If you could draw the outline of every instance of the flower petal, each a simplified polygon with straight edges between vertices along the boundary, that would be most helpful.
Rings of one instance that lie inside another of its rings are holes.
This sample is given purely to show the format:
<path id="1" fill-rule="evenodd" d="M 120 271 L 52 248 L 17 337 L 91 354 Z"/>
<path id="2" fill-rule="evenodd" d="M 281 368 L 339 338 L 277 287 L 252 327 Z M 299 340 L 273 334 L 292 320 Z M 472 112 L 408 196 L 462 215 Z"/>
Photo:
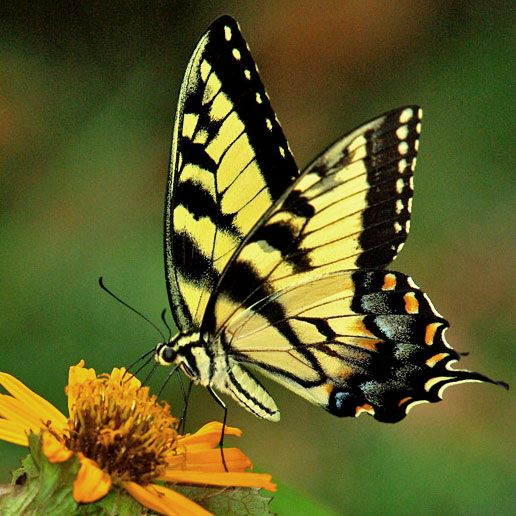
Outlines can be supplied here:
<path id="1" fill-rule="evenodd" d="M 0 440 L 27 447 L 29 443 L 27 435 L 27 429 L 26 425 L 21 424 L 17 422 L 9 421 L 4 419 L 0 419 Z"/>
<path id="2" fill-rule="evenodd" d="M 219 444 L 222 433 L 223 424 L 219 422 L 209 422 L 193 434 L 187 435 L 178 439 L 178 443 L 181 445 L 185 445 L 189 447 L 193 445 L 200 445 L 203 447 L 215 448 Z M 242 435 L 242 431 L 235 427 L 226 426 L 224 428 L 224 435 L 232 435 L 240 437 Z"/>
<path id="3" fill-rule="evenodd" d="M 42 426 L 40 418 L 36 415 L 29 412 L 24 404 L 15 398 L 9 395 L 2 395 L 0 397 L 0 417 L 24 425 L 35 433 L 38 433 Z"/>
<path id="4" fill-rule="evenodd" d="M 107 494 L 111 488 L 112 482 L 111 477 L 97 466 L 97 465 L 92 459 L 82 458 L 81 465 L 73 485 L 73 497 L 76 502 L 90 503 L 98 500 Z"/>
<path id="5" fill-rule="evenodd" d="M 190 451 L 186 453 L 170 457 L 168 461 L 169 469 L 179 470 L 178 469 L 193 471 L 220 472 L 224 472 L 225 470 L 220 449 L 209 449 Z M 252 467 L 252 463 L 248 457 L 238 448 L 224 448 L 224 460 L 230 472 L 243 472 L 247 469 Z"/>
<path id="6" fill-rule="evenodd" d="M 168 482 L 221 486 L 248 487 L 263 488 L 274 492 L 277 488 L 276 484 L 272 483 L 272 476 L 268 474 L 252 473 L 246 472 L 242 473 L 238 472 L 230 472 L 208 473 L 197 471 L 179 471 L 167 470 L 160 478 Z"/>
<path id="7" fill-rule="evenodd" d="M 53 435 L 47 431 L 42 431 L 42 448 L 43 452 L 47 458 L 51 463 L 59 463 L 64 462 L 71 458 L 74 453 L 70 450 Z"/>
<path id="8" fill-rule="evenodd" d="M 123 482 L 122 485 L 130 495 L 142 505 L 160 514 L 175 516 L 206 516 L 211 514 L 199 505 L 182 495 L 172 490 L 162 486 L 151 484 L 145 487 L 141 486 L 134 482 Z"/>
<path id="9" fill-rule="evenodd" d="M 68 387 L 72 387 L 78 383 L 82 383 L 89 380 L 94 380 L 96 377 L 96 371 L 92 368 L 84 368 L 85 362 L 82 358 L 79 363 L 75 366 L 71 366 L 69 369 L 68 382 Z M 76 401 L 73 393 L 73 389 L 67 388 L 68 404 L 68 408 L 69 414 L 71 414 L 71 410 Z"/>
<path id="10" fill-rule="evenodd" d="M 141 388 L 141 383 L 135 375 L 124 368 L 113 368 L 113 369 L 110 375 L 110 381 L 119 383 L 122 382 L 128 386 L 126 387 L 137 388 Z"/>
<path id="11" fill-rule="evenodd" d="M 56 429 L 60 429 L 66 426 L 67 420 L 65 416 L 55 407 L 43 398 L 35 393 L 14 377 L 6 373 L 0 372 L 0 384 L 15 398 L 24 404 L 31 413 L 38 414 L 40 420 L 44 422 L 51 421 Z"/>

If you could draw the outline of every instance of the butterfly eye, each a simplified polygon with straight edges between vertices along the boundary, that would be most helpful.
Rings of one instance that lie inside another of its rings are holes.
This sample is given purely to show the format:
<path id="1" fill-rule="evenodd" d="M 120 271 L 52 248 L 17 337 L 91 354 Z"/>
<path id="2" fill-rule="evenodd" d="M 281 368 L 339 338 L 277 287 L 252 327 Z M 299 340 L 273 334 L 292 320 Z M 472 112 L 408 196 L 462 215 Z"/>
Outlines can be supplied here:
<path id="1" fill-rule="evenodd" d="M 164 343 L 160 343 L 156 348 L 155 355 L 155 360 L 161 365 L 169 365 L 174 362 L 177 355 L 177 352 L 170 346 Z"/>

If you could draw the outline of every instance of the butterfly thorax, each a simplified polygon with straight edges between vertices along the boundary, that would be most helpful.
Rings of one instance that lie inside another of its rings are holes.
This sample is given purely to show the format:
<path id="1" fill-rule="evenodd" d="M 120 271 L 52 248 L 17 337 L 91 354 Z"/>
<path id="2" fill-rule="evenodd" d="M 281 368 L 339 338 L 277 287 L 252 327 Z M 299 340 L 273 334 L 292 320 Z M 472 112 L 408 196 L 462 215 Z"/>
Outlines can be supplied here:
<path id="1" fill-rule="evenodd" d="M 199 331 L 191 331 L 187 332 L 182 332 L 174 336 L 167 342 L 160 343 L 156 346 L 154 358 L 161 365 L 169 365 L 176 364 L 184 371 L 186 375 L 196 383 L 206 386 L 210 384 L 212 380 L 215 367 L 214 357 L 210 352 L 210 348 L 202 337 Z"/>

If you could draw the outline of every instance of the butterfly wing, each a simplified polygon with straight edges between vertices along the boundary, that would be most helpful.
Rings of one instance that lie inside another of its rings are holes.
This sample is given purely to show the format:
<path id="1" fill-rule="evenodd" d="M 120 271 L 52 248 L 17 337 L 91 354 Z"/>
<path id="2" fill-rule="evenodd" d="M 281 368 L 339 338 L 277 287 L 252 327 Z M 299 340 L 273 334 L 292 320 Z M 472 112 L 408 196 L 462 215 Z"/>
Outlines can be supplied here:
<path id="1" fill-rule="evenodd" d="M 406 106 L 390 112 L 365 124 L 335 143 L 307 168 L 252 231 L 229 262 L 206 312 L 203 329 L 215 336 L 239 310 L 245 310 L 256 302 L 292 284 L 340 270 L 363 267 L 382 267 L 392 262 L 408 235 L 413 189 L 413 175 L 421 123 L 421 110 L 415 106 Z"/>
<path id="2" fill-rule="evenodd" d="M 298 174 L 298 169 L 260 79 L 256 67 L 236 22 L 232 18 L 225 16 L 216 21 L 199 41 L 187 68 L 180 93 L 172 146 L 170 170 L 167 191 L 164 235 L 167 288 L 176 324 L 184 330 L 200 326 L 207 302 L 231 256 L 254 225 L 289 186 Z"/>
<path id="3" fill-rule="evenodd" d="M 440 401 L 443 389 L 450 384 L 471 381 L 491 381 L 482 375 L 449 367 L 460 357 L 447 343 L 443 334 L 449 325 L 435 309 L 429 299 L 408 276 L 397 272 L 348 270 L 334 273 L 292 286 L 269 296 L 232 319 L 222 332 L 222 341 L 226 350 L 235 360 L 256 366 L 299 395 L 338 416 L 355 416 L 366 411 L 382 422 L 396 422 L 404 417 L 416 403 Z"/>

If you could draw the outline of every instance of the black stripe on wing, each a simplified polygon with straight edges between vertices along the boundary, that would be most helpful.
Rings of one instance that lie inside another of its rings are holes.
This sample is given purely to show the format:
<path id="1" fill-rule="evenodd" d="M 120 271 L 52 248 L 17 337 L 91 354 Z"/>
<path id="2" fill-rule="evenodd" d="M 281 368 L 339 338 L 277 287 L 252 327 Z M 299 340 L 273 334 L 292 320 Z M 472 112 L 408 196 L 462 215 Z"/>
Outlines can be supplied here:
<path id="1" fill-rule="evenodd" d="M 331 388 L 327 410 L 338 416 L 355 416 L 364 410 L 380 421 L 393 423 L 403 419 L 412 407 L 423 402 L 437 402 L 441 400 L 444 389 L 450 385 L 466 382 L 486 382 L 508 387 L 504 382 L 496 382 L 479 373 L 451 368 L 452 364 L 460 359 L 460 355 L 450 347 L 444 335 L 449 324 L 437 311 L 426 294 L 420 290 L 410 277 L 397 272 L 381 271 L 358 271 L 353 274 L 355 292 L 351 306 L 355 313 L 364 315 L 363 322 L 366 329 L 376 338 L 380 339 L 382 343 L 377 349 L 378 355 L 374 363 L 382 367 L 372 367 L 368 374 L 349 378 L 346 386 Z"/>
<path id="2" fill-rule="evenodd" d="M 209 306 L 205 329 L 209 332 L 218 332 L 235 312 L 250 306 L 264 293 L 268 294 L 311 277 L 357 267 L 379 267 L 391 261 L 400 249 L 408 234 L 413 190 L 413 171 L 418 144 L 421 114 L 418 106 L 404 106 L 383 115 L 364 124 L 332 145 L 301 174 L 284 198 L 280 199 L 264 220 L 259 223 L 237 252 L 224 273 L 217 288 L 216 296 L 233 301 L 233 309 L 217 310 L 217 297 L 211 300 L 215 307 Z"/>
<path id="3" fill-rule="evenodd" d="M 235 20 L 225 16 L 215 21 L 198 43 L 184 77 L 179 100 L 173 143 L 166 204 L 165 229 L 165 252 L 168 293 L 176 322 L 181 329 L 200 326 L 208 300 L 225 266 L 244 238 L 260 218 L 291 184 L 299 172 L 260 78 L 251 54 Z"/>

